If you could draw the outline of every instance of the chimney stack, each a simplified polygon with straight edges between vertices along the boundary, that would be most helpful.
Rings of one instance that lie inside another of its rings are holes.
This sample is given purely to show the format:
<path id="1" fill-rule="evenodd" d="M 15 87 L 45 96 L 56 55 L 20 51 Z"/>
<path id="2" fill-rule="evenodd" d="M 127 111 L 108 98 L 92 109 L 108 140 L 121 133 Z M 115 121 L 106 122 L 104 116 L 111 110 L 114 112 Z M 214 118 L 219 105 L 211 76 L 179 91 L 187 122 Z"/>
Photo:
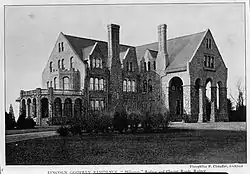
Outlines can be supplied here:
<path id="1" fill-rule="evenodd" d="M 161 24 L 159 25 L 158 26 L 158 56 L 160 60 L 161 58 L 161 62 L 159 59 L 158 62 L 159 70 L 164 71 L 169 64 L 168 54 L 167 47 L 167 25 L 165 24 Z M 160 62 L 160 66 L 159 64 Z"/>
<path id="2" fill-rule="evenodd" d="M 120 51 L 119 44 L 119 32 L 120 26 L 115 24 L 110 24 L 107 26 L 108 32 L 108 58 L 107 65 L 110 70 L 113 63 L 117 63 L 120 64 L 119 51 Z"/>

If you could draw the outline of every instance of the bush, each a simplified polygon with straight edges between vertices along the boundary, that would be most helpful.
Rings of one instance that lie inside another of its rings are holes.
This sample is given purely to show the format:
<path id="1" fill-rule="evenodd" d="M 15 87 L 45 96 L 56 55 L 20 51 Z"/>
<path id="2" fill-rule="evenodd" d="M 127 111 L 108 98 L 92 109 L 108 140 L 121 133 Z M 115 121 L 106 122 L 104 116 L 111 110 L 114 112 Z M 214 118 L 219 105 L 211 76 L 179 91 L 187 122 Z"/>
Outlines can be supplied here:
<path id="1" fill-rule="evenodd" d="M 63 137 L 68 135 L 69 133 L 69 129 L 65 126 L 61 126 L 61 127 L 57 129 L 57 134 L 58 132 L 60 136 L 64 136 Z"/>
<path id="2" fill-rule="evenodd" d="M 5 128 L 6 130 L 13 129 L 14 129 L 16 125 L 15 118 L 9 113 L 5 112 Z"/>
<path id="3" fill-rule="evenodd" d="M 123 131 L 127 131 L 128 127 L 128 121 L 127 114 L 125 110 L 123 110 L 119 111 L 121 112 L 117 111 L 114 113 L 113 124 L 114 129 L 119 131 L 121 134 Z"/>
<path id="4" fill-rule="evenodd" d="M 142 116 L 140 112 L 130 112 L 132 113 L 128 114 L 128 123 L 130 126 L 131 131 L 132 129 L 132 133 L 136 133 L 138 129 L 138 127 L 141 122 L 141 120 Z"/>
<path id="5" fill-rule="evenodd" d="M 32 129 L 34 128 L 36 124 L 34 120 L 31 118 L 25 118 L 25 115 L 23 114 L 21 114 L 18 119 L 17 124 L 17 128 L 20 129 Z"/>
<path id="6" fill-rule="evenodd" d="M 113 127 L 112 126 L 112 113 L 106 112 L 102 112 L 104 113 L 100 113 L 99 120 L 99 126 L 98 126 L 100 131 L 103 132 L 105 132 L 105 130 L 108 134 L 109 128 Z"/>

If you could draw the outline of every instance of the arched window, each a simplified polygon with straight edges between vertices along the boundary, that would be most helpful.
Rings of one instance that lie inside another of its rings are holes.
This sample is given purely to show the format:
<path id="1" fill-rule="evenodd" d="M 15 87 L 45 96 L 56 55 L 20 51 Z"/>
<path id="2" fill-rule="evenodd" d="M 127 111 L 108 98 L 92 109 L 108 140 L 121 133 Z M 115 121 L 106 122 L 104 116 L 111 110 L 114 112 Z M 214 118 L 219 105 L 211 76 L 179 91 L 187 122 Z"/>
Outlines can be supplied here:
<path id="1" fill-rule="evenodd" d="M 58 69 L 62 68 L 59 66 L 61 66 L 60 63 L 61 63 L 59 59 L 58 62 Z"/>
<path id="2" fill-rule="evenodd" d="M 55 77 L 54 80 L 54 88 L 55 90 L 58 86 L 57 81 L 57 77 Z"/>
<path id="3" fill-rule="evenodd" d="M 151 70 L 150 63 L 149 61 L 148 63 L 148 71 L 150 71 Z"/>
<path id="4" fill-rule="evenodd" d="M 148 81 L 148 91 L 151 92 L 152 92 L 152 80 L 150 78 Z"/>
<path id="5" fill-rule="evenodd" d="M 143 92 L 147 92 L 147 81 L 145 79 L 143 82 Z"/>
<path id="6" fill-rule="evenodd" d="M 61 50 L 61 45 L 62 44 L 58 43 L 58 52 L 62 51 Z"/>
<path id="7" fill-rule="evenodd" d="M 61 41 L 61 50 L 64 51 L 63 41 L 62 43 Z"/>
<path id="8" fill-rule="evenodd" d="M 100 79 L 99 82 L 99 90 L 103 90 L 104 88 L 104 86 L 103 79 Z"/>
<path id="9" fill-rule="evenodd" d="M 90 100 L 90 105 L 92 110 L 94 110 L 94 100 Z"/>
<path id="10" fill-rule="evenodd" d="M 136 90 L 135 84 L 135 80 L 133 80 L 132 83 L 132 92 L 135 92 Z"/>
<path id="11" fill-rule="evenodd" d="M 70 68 L 73 68 L 73 55 L 70 59 Z"/>
<path id="12" fill-rule="evenodd" d="M 144 63 L 144 70 L 146 73 L 147 69 L 147 65 L 145 61 Z"/>
<path id="13" fill-rule="evenodd" d="M 61 61 L 62 65 L 61 68 L 64 69 L 65 68 L 64 65 L 64 59 L 62 59 L 62 63 Z"/>
<path id="14" fill-rule="evenodd" d="M 103 109 L 104 109 L 104 100 L 100 100 L 100 108 Z"/>
<path id="15" fill-rule="evenodd" d="M 90 89 L 88 90 L 93 90 L 94 88 L 94 79 L 92 78 L 90 78 Z"/>
<path id="16" fill-rule="evenodd" d="M 95 102 L 95 110 L 99 110 L 99 101 L 97 99 Z"/>
<path id="17" fill-rule="evenodd" d="M 50 81 L 50 87 L 53 87 L 53 83 L 54 82 Z"/>
<path id="18" fill-rule="evenodd" d="M 129 62 L 126 62 L 126 70 L 129 71 Z"/>
<path id="19" fill-rule="evenodd" d="M 154 66 L 154 70 L 156 70 L 156 61 L 154 61 L 153 66 Z"/>
<path id="20" fill-rule="evenodd" d="M 69 88 L 69 78 L 68 77 L 64 77 L 63 80 L 63 88 L 64 90 L 68 90 Z"/>
<path id="21" fill-rule="evenodd" d="M 132 81 L 128 80 L 127 89 L 128 92 L 132 91 L 131 90 L 131 82 Z"/>
<path id="22" fill-rule="evenodd" d="M 123 82 L 123 91 L 126 92 L 127 90 L 127 81 L 125 79 Z"/>
<path id="23" fill-rule="evenodd" d="M 92 68 L 95 68 L 96 64 L 95 66 L 95 58 L 93 58 L 92 61 Z"/>
<path id="24" fill-rule="evenodd" d="M 52 68 L 53 62 L 50 62 L 50 72 L 52 72 Z"/>
<path id="25" fill-rule="evenodd" d="M 99 81 L 98 78 L 95 78 L 95 90 L 99 90 L 99 83 L 98 85 Z"/>

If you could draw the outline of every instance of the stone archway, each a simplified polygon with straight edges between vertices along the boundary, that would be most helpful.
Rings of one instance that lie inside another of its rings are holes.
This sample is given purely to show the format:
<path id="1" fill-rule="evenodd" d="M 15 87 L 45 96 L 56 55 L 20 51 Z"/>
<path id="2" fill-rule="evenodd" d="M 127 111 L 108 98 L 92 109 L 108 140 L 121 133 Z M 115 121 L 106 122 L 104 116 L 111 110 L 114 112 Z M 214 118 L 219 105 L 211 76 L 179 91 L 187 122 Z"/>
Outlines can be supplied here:
<path id="1" fill-rule="evenodd" d="M 49 117 L 49 103 L 47 98 L 42 98 L 41 101 L 41 117 L 44 118 L 45 118 Z"/>
<path id="2" fill-rule="evenodd" d="M 31 116 L 31 99 L 29 97 L 27 100 L 27 117 L 30 118 Z"/>
<path id="3" fill-rule="evenodd" d="M 66 98 L 64 104 L 64 108 L 63 117 L 64 115 L 67 119 L 72 117 L 72 100 L 70 98 Z"/>
<path id="4" fill-rule="evenodd" d="M 74 117 L 78 119 L 81 118 L 82 114 L 82 100 L 79 98 L 77 98 L 74 103 Z"/>
<path id="5" fill-rule="evenodd" d="M 55 97 L 54 104 L 54 116 L 52 120 L 52 124 L 59 124 L 61 123 L 62 115 L 62 101 L 58 96 L 56 99 Z"/>
<path id="6" fill-rule="evenodd" d="M 33 98 L 32 105 L 32 114 L 33 118 L 36 118 L 37 116 L 37 112 L 36 108 L 37 110 L 37 105 L 36 98 Z"/>
<path id="7" fill-rule="evenodd" d="M 23 99 L 21 105 L 21 114 L 25 116 L 26 118 L 26 103 L 25 99 Z"/>
<path id="8" fill-rule="evenodd" d="M 181 78 L 177 77 L 173 77 L 169 82 L 169 107 L 170 113 L 172 117 L 172 121 L 182 121 L 183 119 L 183 83 Z"/>

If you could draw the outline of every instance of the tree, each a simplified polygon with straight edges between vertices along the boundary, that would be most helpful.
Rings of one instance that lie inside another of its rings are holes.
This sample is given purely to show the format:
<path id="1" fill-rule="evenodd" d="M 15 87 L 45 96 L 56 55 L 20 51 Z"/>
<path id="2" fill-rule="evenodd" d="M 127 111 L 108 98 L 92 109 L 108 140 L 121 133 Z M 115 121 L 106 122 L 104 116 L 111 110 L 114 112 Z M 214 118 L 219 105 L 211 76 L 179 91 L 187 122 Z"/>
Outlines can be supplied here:
<path id="1" fill-rule="evenodd" d="M 12 105 L 10 103 L 9 113 L 5 112 L 5 128 L 8 129 L 14 129 L 16 125 L 16 123 L 15 119 Z"/>

